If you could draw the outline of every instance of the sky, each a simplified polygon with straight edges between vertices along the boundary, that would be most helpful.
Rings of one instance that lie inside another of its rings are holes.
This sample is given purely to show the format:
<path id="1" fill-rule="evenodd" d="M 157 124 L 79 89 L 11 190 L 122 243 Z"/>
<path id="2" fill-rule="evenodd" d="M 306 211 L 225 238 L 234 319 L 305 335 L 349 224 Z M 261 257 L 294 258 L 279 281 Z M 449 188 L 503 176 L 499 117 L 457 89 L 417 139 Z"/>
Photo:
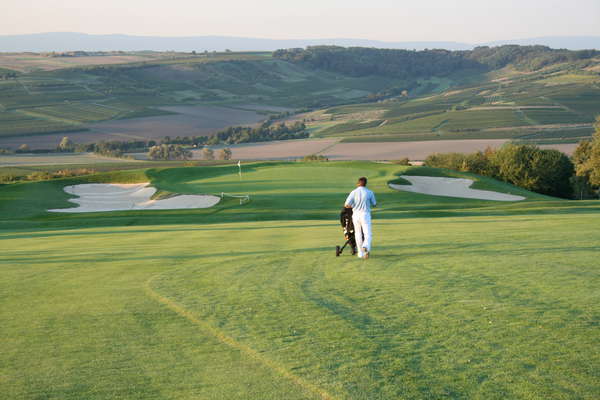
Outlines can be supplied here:
<path id="1" fill-rule="evenodd" d="M 210 35 L 284 39 L 340 38 L 354 38 L 393 41 L 452 41 L 472 43 L 546 36 L 600 36 L 600 0 L 361 0 L 157 0 L 3 0 L 0 16 L 0 35 L 52 32 L 80 32 L 92 34 L 120 34 L 163 36 L 199 36 Z"/>

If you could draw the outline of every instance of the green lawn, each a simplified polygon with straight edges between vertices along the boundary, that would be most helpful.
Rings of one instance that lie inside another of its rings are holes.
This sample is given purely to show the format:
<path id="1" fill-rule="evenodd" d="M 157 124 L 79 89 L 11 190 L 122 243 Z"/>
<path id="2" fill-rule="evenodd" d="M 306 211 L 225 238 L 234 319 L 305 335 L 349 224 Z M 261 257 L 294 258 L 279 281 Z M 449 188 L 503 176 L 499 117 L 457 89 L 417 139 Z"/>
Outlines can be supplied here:
<path id="1" fill-rule="evenodd" d="M 0 240 L 2 244 L 0 292 L 0 394 L 9 399 L 478 399 L 592 399 L 600 397 L 598 340 L 600 317 L 597 251 L 600 203 L 564 201 L 537 195 L 488 179 L 475 177 L 480 188 L 526 194 L 526 202 L 508 203 L 444 198 L 390 190 L 386 183 L 407 172 L 407 167 L 363 162 L 334 163 L 257 163 L 245 166 L 241 182 L 234 165 L 106 172 L 92 177 L 0 186 Z M 85 182 L 137 182 L 150 179 L 159 189 L 183 193 L 250 193 L 251 202 L 242 206 L 233 199 L 206 210 L 152 211 L 52 215 L 44 209 L 69 206 L 63 185 Z M 367 175 L 380 203 L 373 215 L 375 237 L 372 258 L 366 261 L 346 255 L 336 259 L 333 248 L 342 241 L 337 215 L 345 196 L 358 176 Z M 410 168 L 408 174 L 446 175 L 450 172 Z"/>

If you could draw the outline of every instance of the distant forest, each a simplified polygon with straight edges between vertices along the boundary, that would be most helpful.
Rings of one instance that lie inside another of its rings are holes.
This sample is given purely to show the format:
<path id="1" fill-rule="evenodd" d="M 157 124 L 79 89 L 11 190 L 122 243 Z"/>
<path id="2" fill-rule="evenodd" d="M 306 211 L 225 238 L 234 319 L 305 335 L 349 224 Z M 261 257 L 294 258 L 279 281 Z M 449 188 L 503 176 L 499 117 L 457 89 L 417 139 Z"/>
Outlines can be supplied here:
<path id="1" fill-rule="evenodd" d="M 465 70 L 477 70 L 482 71 L 499 69 L 511 64 L 522 70 L 534 71 L 557 63 L 587 60 L 600 55 L 600 51 L 592 50 L 573 51 L 539 46 L 504 45 L 496 47 L 485 46 L 466 51 L 452 51 L 437 49 L 417 51 L 411 50 L 383 49 L 356 47 L 320 46 L 308 47 L 304 49 L 276 50 L 273 57 L 317 69 L 321 69 L 357 77 L 375 75 L 403 79 L 437 76 L 445 76 Z"/>

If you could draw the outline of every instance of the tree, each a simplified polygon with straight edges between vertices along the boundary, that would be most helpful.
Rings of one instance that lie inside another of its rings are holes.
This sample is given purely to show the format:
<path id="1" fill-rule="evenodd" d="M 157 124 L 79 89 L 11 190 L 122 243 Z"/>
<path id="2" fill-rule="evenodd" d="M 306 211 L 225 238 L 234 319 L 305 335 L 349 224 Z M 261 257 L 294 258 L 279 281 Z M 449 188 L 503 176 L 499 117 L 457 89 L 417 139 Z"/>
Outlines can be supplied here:
<path id="1" fill-rule="evenodd" d="M 230 148 L 223 148 L 219 153 L 219 159 L 224 160 L 230 160 L 232 156 L 232 152 Z"/>
<path id="2" fill-rule="evenodd" d="M 580 197 L 583 197 L 586 192 L 593 192 L 600 187 L 600 116 L 596 120 L 596 131 L 592 139 L 580 142 L 572 157 L 576 170 L 577 179 L 574 183 L 576 187 L 575 190 L 579 190 Z"/>
<path id="3" fill-rule="evenodd" d="M 203 159 L 208 160 L 214 160 L 214 151 L 208 147 L 204 147 L 202 151 L 202 153 Z"/>
<path id="4" fill-rule="evenodd" d="M 574 166 L 570 159 L 564 154 L 556 150 L 542 150 L 535 146 L 507 144 L 493 154 L 491 162 L 497 170 L 498 177 L 503 180 L 526 189 L 553 196 L 564 197 L 570 197 L 572 193 L 571 178 L 574 173 Z"/>
<path id="5" fill-rule="evenodd" d="M 177 145 L 161 144 L 162 145 L 153 146 L 149 148 L 148 157 L 152 160 L 186 160 L 192 157 L 192 153 L 181 145 Z"/>
<path id="6" fill-rule="evenodd" d="M 62 139 L 58 146 L 58 150 L 62 152 L 71 152 L 74 150 L 75 146 L 73 142 L 67 137 L 66 136 L 62 138 Z"/>
<path id="7" fill-rule="evenodd" d="M 21 144 L 18 148 L 18 150 L 17 151 L 21 153 L 26 153 L 30 151 L 30 148 L 28 144 Z"/>

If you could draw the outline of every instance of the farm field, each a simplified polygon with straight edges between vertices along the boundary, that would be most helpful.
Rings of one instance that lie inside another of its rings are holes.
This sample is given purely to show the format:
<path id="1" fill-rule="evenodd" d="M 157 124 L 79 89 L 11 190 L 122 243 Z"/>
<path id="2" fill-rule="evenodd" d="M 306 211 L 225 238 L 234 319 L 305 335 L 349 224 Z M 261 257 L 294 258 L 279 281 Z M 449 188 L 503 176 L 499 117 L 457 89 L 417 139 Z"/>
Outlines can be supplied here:
<path id="1" fill-rule="evenodd" d="M 497 71 L 485 80 L 458 88 L 454 87 L 440 93 L 412 98 L 398 97 L 380 102 L 337 106 L 304 115 L 313 135 L 317 137 L 344 137 L 344 141 L 369 142 L 371 138 L 375 141 L 384 141 L 387 135 L 392 141 L 486 139 L 512 139 L 525 140 L 525 136 L 538 135 L 543 136 L 549 131 L 558 136 L 562 136 L 563 141 L 573 143 L 591 135 L 593 131 L 591 125 L 596 115 L 600 114 L 600 93 L 599 78 L 586 72 L 574 73 L 566 66 L 552 66 L 546 70 L 511 76 L 509 71 Z M 573 136 L 571 130 L 575 127 L 580 127 L 579 136 Z M 547 75 L 551 75 L 553 84 L 549 83 Z"/>
<path id="2" fill-rule="evenodd" d="M 97 134 L 117 136 L 124 136 L 135 138 L 159 139 L 168 136 L 172 137 L 181 136 L 195 136 L 208 135 L 232 125 L 253 125 L 266 118 L 264 114 L 249 110 L 243 110 L 234 108 L 214 106 L 181 106 L 177 107 L 162 107 L 161 109 L 174 115 L 119 120 L 102 122 L 90 125 L 90 130 Z"/>
<path id="3" fill-rule="evenodd" d="M 66 56 L 47 56 L 42 54 L 30 53 L 0 53 L 0 68 L 24 72 L 51 71 L 70 68 L 101 65 L 136 64 L 149 63 L 182 63 L 214 61 L 221 61 L 231 59 L 252 59 L 261 58 L 262 54 L 249 52 L 245 53 L 238 53 L 232 57 L 232 55 L 222 53 L 212 54 L 208 58 L 205 55 L 193 56 L 188 53 L 158 52 L 132 52 L 106 53 L 100 54 L 92 54 L 85 56 L 78 56 L 74 57 Z"/>
<path id="4" fill-rule="evenodd" d="M 0 167 L 15 166 L 27 166 L 50 165 L 65 165 L 74 164 L 89 165 L 97 163 L 113 163 L 116 161 L 123 163 L 123 162 L 132 162 L 121 158 L 114 158 L 101 156 L 90 153 L 56 153 L 54 154 L 26 154 L 0 155 Z"/>
<path id="5" fill-rule="evenodd" d="M 254 143 L 226 146 L 232 150 L 232 160 L 296 160 L 308 155 L 316 154 L 325 156 L 331 160 L 398 160 L 406 157 L 413 161 L 422 161 L 429 155 L 435 153 L 449 152 L 468 153 L 479 151 L 484 151 L 487 147 L 498 148 L 508 141 L 507 139 L 500 139 L 440 140 L 412 141 L 387 141 L 385 136 L 379 142 L 347 142 L 334 138 L 294 140 Z M 549 144 L 539 144 L 541 148 L 557 149 L 569 155 L 575 150 L 576 144 L 562 143 L 553 143 Z M 130 153 L 136 160 L 147 160 L 147 153 Z M 192 150 L 193 160 L 202 160 L 202 150 Z M 217 153 L 223 146 L 210 146 Z"/>
<path id="6" fill-rule="evenodd" d="M 468 153 L 479 151 L 483 151 L 488 147 L 496 149 L 500 147 L 509 140 L 503 139 L 490 139 L 486 140 L 476 139 L 471 140 L 438 140 L 424 141 L 390 142 L 352 143 L 339 143 L 323 152 L 330 160 L 398 160 L 404 158 L 408 158 L 413 161 L 418 160 L 424 160 L 428 156 L 435 153 L 445 153 L 449 152 Z"/>
<path id="7" fill-rule="evenodd" d="M 507 203 L 439 197 L 389 190 L 387 182 L 411 171 L 395 165 L 362 162 L 256 163 L 244 166 L 243 180 L 238 178 L 236 165 L 138 170 L 108 173 L 81 178 L 0 186 L 1 300 L 2 336 L 10 339 L 0 342 L 0 391 L 10 398 L 106 399 L 111 398 L 379 399 L 464 398 L 595 398 L 599 396 L 597 339 L 600 314 L 597 289 L 600 280 L 596 260 L 600 207 L 595 201 L 564 201 L 538 195 L 493 180 L 474 176 L 477 187 L 527 196 L 526 202 Z M 64 185 L 89 182 L 137 182 L 147 180 L 165 191 L 194 194 L 227 192 L 251 194 L 251 201 L 244 205 L 229 199 L 211 209 L 176 211 L 130 211 L 106 213 L 51 215 L 45 209 L 70 207 Z M 374 214 L 374 247 L 372 259 L 364 261 L 345 255 L 336 259 L 333 248 L 342 241 L 337 212 L 359 175 L 367 175 L 380 203 Z"/>
<path id="8" fill-rule="evenodd" d="M 104 65 L 128 63 L 135 62 L 156 60 L 159 57 L 148 55 L 113 55 L 77 57 L 50 57 L 37 54 L 15 54 L 5 53 L 0 55 L 0 68 L 23 72 L 40 71 L 50 71 L 65 68 L 89 65 L 96 65 L 100 64 Z"/>
<path id="9" fill-rule="evenodd" d="M 75 112 L 66 119 L 64 109 L 61 105 L 62 117 L 55 116 L 49 117 L 52 107 L 35 108 L 36 113 L 29 112 L 29 118 L 37 124 L 45 123 L 33 117 L 41 117 L 54 118 L 56 122 L 61 128 L 55 129 L 60 133 L 40 133 L 33 136 L 19 136 L 9 133 L 4 137 L 0 136 L 0 147 L 6 147 L 15 148 L 24 143 L 29 145 L 33 149 L 42 149 L 55 148 L 63 137 L 67 136 L 77 143 L 87 143 L 112 140 L 134 140 L 161 139 L 167 136 L 195 136 L 208 135 L 232 125 L 252 125 L 264 119 L 265 115 L 261 112 L 244 109 L 216 106 L 198 106 L 162 107 L 156 110 L 167 115 L 138 118 L 131 118 L 92 123 L 95 117 Z M 89 119 L 84 130 L 77 120 Z M 107 109 L 106 113 L 115 116 L 118 111 Z M 9 129 L 7 124 L 4 129 Z M 106 109 L 99 107 L 102 111 Z"/>
<path id="10" fill-rule="evenodd" d="M 291 140 L 241 144 L 228 146 L 232 151 L 232 159 L 237 160 L 290 160 L 299 159 L 305 156 L 313 154 L 321 153 L 334 146 L 339 141 L 336 139 L 303 139 L 301 140 Z M 193 155 L 193 159 L 198 160 L 202 158 L 202 150 L 191 150 Z M 141 160 L 147 159 L 147 154 L 143 153 L 131 153 L 135 158 Z M 224 146 L 212 146 L 211 148 L 217 153 Z"/>

